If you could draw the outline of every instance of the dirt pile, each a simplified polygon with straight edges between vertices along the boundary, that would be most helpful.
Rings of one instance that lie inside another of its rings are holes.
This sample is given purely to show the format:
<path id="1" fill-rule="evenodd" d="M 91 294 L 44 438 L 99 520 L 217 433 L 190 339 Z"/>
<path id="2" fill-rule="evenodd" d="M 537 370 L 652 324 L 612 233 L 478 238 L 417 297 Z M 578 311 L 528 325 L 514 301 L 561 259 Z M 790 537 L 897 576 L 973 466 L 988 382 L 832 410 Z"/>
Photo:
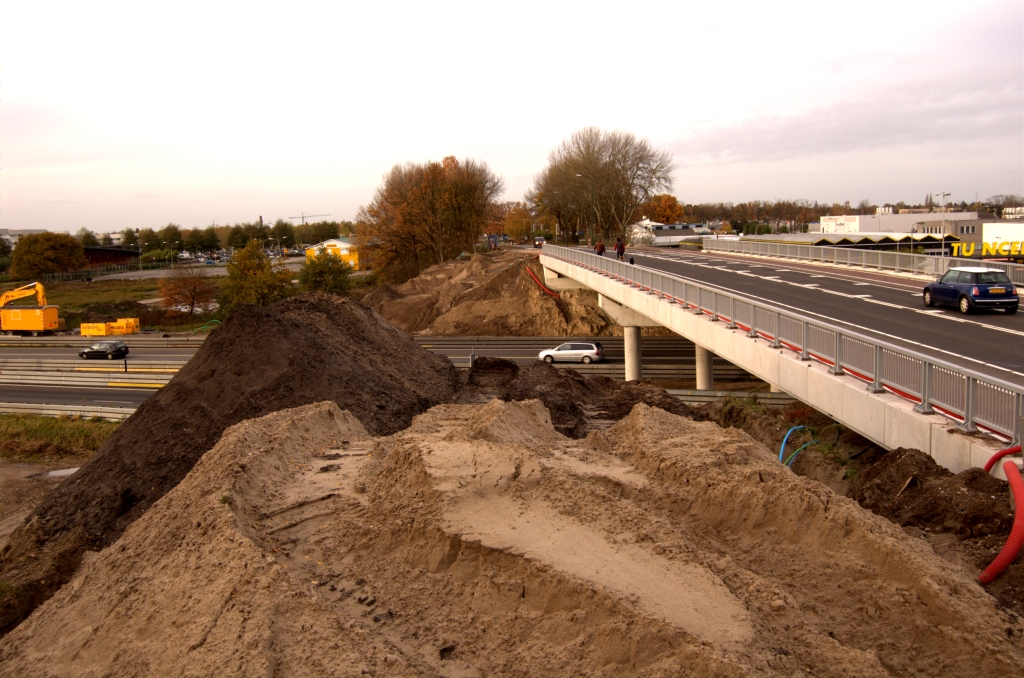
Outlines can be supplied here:
<path id="1" fill-rule="evenodd" d="M 537 362 L 522 366 L 512 361 L 492 358 L 482 358 L 476 360 L 463 379 L 464 383 L 456 402 L 463 404 L 482 403 L 494 398 L 506 401 L 540 400 L 550 413 L 550 418 L 557 432 L 571 438 L 584 438 L 592 431 L 606 428 L 627 415 L 637 403 L 644 403 L 680 415 L 689 416 L 691 410 L 679 400 L 669 395 L 661 388 L 644 381 L 625 382 L 602 376 L 584 376 L 570 369 L 559 369 L 545 363 Z"/>
<path id="2" fill-rule="evenodd" d="M 496 254 L 475 256 L 470 261 L 459 261 L 431 267 L 412 280 L 397 286 L 381 285 L 364 297 L 363 302 L 400 328 L 412 333 L 448 336 L 593 336 L 614 334 L 616 329 L 598 307 L 596 293 L 584 290 L 563 291 L 558 300 L 546 294 L 526 272 L 528 265 L 541 281 L 544 275 L 534 252 L 507 250 Z"/>
<path id="3" fill-rule="evenodd" d="M 786 448 L 789 454 L 811 440 L 821 441 L 803 450 L 792 465 L 797 474 L 823 482 L 835 491 L 859 502 L 862 506 L 898 524 L 910 534 L 927 542 L 943 557 L 974 575 L 987 568 L 1009 536 L 1013 520 L 1007 483 L 975 467 L 955 475 L 918 450 L 896 449 L 888 452 L 805 405 L 797 404 L 780 411 L 745 401 L 726 399 L 713 404 L 694 408 L 696 417 L 742 429 L 777 453 L 786 432 L 796 424 L 806 427 L 792 434 Z M 994 582 L 984 587 L 998 602 L 1013 613 L 1024 616 L 1024 560 L 1018 559 Z"/>
<path id="4" fill-rule="evenodd" d="M 327 402 L 236 424 L 178 485 L 126 530 L 120 542 L 88 558 L 72 582 L 0 642 L 0 674 L 13 676 L 130 675 L 611 675 L 768 676 L 1012 675 L 1024 668 L 1020 623 L 1004 614 L 964 572 L 937 557 L 927 544 L 813 481 L 793 475 L 748 435 L 640 405 L 615 426 L 577 442 L 557 434 L 540 402 L 441 405 L 415 418 L 411 428 L 386 438 L 370 439 L 356 419 Z"/>
<path id="5" fill-rule="evenodd" d="M 176 485 L 231 424 L 289 407 L 330 399 L 351 412 L 372 434 L 388 434 L 407 427 L 414 415 L 451 398 L 459 381 L 455 369 L 446 358 L 435 356 L 417 346 L 410 338 L 361 304 L 325 294 L 299 296 L 268 307 L 246 307 L 233 314 L 201 347 L 192 360 L 114 433 L 80 471 L 63 483 L 36 510 L 30 520 L 12 534 L 0 557 L 0 578 L 8 584 L 0 592 L 0 632 L 8 630 L 68 580 L 86 550 L 108 546 L 161 496 Z"/>

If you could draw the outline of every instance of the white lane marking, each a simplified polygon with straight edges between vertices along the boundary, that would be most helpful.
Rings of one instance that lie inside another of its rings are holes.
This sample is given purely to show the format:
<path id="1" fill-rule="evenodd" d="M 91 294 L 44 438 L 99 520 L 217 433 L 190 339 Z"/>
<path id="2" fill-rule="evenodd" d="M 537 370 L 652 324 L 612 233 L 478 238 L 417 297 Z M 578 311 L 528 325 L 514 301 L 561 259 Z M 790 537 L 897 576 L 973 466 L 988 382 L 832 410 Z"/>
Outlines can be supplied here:
<path id="1" fill-rule="evenodd" d="M 872 283 L 868 283 L 862 282 L 860 283 L 853 283 L 854 286 L 868 286 L 872 285 Z"/>
<path id="2" fill-rule="evenodd" d="M 756 295 L 741 293 L 746 297 L 759 300 L 769 305 L 791 309 L 796 313 L 807 316 L 813 316 L 861 330 L 868 333 L 890 338 L 894 340 L 974 363 L 1019 376 L 1024 377 L 1024 373 L 1013 370 L 999 365 L 988 363 L 984 361 L 902 337 L 822 314 L 804 309 Z M 732 294 L 736 294 L 736 292 L 715 284 L 701 281 L 705 286 L 713 287 Z M 957 318 L 953 318 L 959 321 L 966 322 L 972 322 Z M 691 278 L 685 278 L 692 282 L 699 282 Z M 949 318 L 952 316 L 945 315 L 941 317 Z M 986 325 L 981 325 L 985 327 L 993 327 Z"/>
<path id="3" fill-rule="evenodd" d="M 755 277 L 776 282 L 782 282 L 793 286 L 819 290 L 826 293 L 847 298 L 858 298 L 868 302 L 890 307 L 927 313 L 952 320 L 956 322 L 967 323 L 994 330 L 1019 336 L 1024 336 L 1024 332 L 947 314 L 940 310 L 922 311 L 909 306 L 891 303 L 869 298 L 872 295 L 854 295 L 819 287 L 814 283 L 804 284 L 781 280 L 779 276 L 759 276 L 746 271 L 736 271 L 699 263 L 692 264 L 701 267 L 728 271 L 749 277 Z M 888 290 L 894 289 L 874 283 L 852 283 L 856 286 L 875 285 Z M 833 278 L 846 279 L 841 276 L 810 275 L 809 278 Z M 924 293 L 919 291 L 910 293 L 914 298 L 921 298 Z M 750 268 L 761 268 L 765 266 L 751 265 Z"/>

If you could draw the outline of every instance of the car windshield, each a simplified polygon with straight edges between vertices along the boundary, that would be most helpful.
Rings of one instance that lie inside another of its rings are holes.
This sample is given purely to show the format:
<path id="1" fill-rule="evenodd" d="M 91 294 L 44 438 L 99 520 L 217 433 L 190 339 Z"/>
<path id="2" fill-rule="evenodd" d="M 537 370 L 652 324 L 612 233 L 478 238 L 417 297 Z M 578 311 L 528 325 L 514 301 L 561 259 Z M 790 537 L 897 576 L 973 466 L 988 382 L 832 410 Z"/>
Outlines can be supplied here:
<path id="1" fill-rule="evenodd" d="M 1010 283 L 1008 276 L 1003 271 L 987 271 L 989 272 L 977 273 L 977 282 L 980 284 L 997 284 Z"/>
<path id="2" fill-rule="evenodd" d="M 104 350 L 110 347 L 111 344 L 104 342 L 96 343 L 89 348 L 96 350 Z"/>

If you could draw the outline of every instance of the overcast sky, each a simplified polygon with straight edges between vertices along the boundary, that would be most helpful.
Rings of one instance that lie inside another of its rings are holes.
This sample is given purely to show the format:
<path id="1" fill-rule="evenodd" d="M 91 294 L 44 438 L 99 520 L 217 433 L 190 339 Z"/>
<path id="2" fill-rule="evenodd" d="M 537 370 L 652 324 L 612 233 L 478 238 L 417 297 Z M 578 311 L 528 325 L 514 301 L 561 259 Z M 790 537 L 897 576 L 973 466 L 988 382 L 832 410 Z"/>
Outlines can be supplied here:
<path id="1" fill-rule="evenodd" d="M 555 144 L 584 125 L 627 130 L 675 154 L 675 195 L 684 202 L 795 198 L 829 201 L 921 202 L 928 192 L 949 191 L 955 201 L 1024 191 L 1024 10 L 1021 2 L 714 2 L 546 2 L 505 3 L 281 3 L 0 2 L 0 227 L 106 231 L 177 224 L 188 227 L 324 213 L 350 220 L 393 164 L 455 156 L 483 160 L 506 181 L 505 199 L 520 200 Z"/>

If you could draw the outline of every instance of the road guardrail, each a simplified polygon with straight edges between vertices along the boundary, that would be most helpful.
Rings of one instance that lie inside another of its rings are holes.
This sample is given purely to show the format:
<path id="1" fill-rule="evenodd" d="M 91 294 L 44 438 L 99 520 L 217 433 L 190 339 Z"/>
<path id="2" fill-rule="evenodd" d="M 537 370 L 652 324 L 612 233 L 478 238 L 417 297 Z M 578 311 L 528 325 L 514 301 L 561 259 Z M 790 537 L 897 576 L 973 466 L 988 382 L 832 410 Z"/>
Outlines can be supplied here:
<path id="1" fill-rule="evenodd" d="M 845 266 L 885 272 L 907 273 L 938 278 L 951 267 L 982 266 L 1004 270 L 1014 283 L 1024 285 L 1024 265 L 968 258 L 945 257 L 853 248 L 804 245 L 705 238 L 703 242 L 705 252 L 727 252 Z"/>
<path id="2" fill-rule="evenodd" d="M 605 276 L 653 295 L 666 303 L 678 305 L 746 332 L 749 337 L 767 339 L 774 348 L 789 350 L 799 355 L 801 360 L 814 360 L 826 365 L 833 375 L 848 374 L 866 383 L 873 393 L 889 392 L 916 404 L 915 411 L 924 414 L 939 413 L 957 422 L 964 433 L 982 431 L 1016 442 L 1021 441 L 1021 429 L 1024 418 L 1024 387 L 856 333 L 780 308 L 663 272 L 595 255 L 585 251 L 544 244 L 543 254 Z"/>
<path id="3" fill-rule="evenodd" d="M 97 418 L 115 421 L 125 420 L 135 412 L 135 408 L 120 408 L 100 406 L 83 406 L 38 404 L 0 403 L 0 414 L 23 414 L 45 416 L 79 416 L 85 418 Z"/>
<path id="4" fill-rule="evenodd" d="M 0 371 L 11 370 L 93 372 L 114 373 L 155 373 L 172 374 L 177 372 L 185 365 L 185 361 L 89 361 L 66 359 L 8 359 L 0 358 Z"/>
<path id="5" fill-rule="evenodd" d="M 198 348 L 208 335 L 168 337 L 145 335 L 114 335 L 107 337 L 83 337 L 79 335 L 64 334 L 34 337 L 14 336 L 0 336 L 0 348 L 7 347 L 24 347 L 37 348 L 44 347 L 71 348 L 86 347 L 102 341 L 123 341 L 130 347 L 181 348 L 193 347 Z"/>
<path id="6" fill-rule="evenodd" d="M 98 373 L 72 372 L 9 370 L 0 370 L 0 384 L 9 384 L 27 386 L 71 386 L 101 388 L 130 388 L 159 389 L 166 385 L 174 375 L 168 374 Z"/>
<path id="7" fill-rule="evenodd" d="M 710 391 L 671 389 L 666 389 L 667 393 L 688 404 L 708 404 L 726 398 L 732 398 L 738 400 L 745 400 L 756 399 L 758 403 L 770 407 L 781 408 L 798 401 L 795 397 L 785 393 L 733 391 Z"/>

